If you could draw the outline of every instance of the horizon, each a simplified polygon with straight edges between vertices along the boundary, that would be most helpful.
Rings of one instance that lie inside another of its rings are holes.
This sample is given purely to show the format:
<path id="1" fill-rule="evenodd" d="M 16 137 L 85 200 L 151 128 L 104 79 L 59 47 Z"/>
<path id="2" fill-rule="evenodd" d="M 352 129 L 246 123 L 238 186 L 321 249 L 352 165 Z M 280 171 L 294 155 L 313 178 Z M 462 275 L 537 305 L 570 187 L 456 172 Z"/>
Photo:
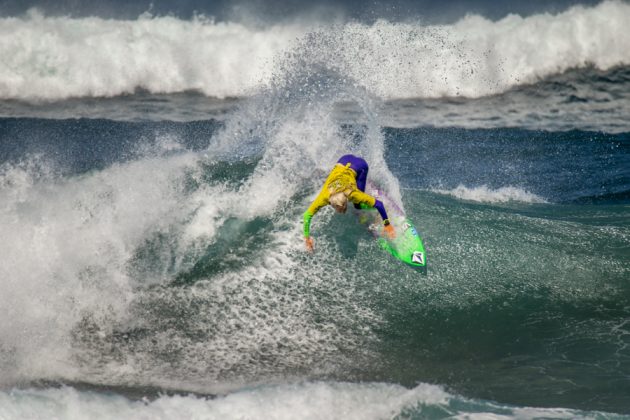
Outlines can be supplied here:
<path id="1" fill-rule="evenodd" d="M 170 15 L 182 19 L 189 19 L 199 15 L 210 17 L 218 21 L 243 21 L 262 23 L 275 23 L 307 17 L 312 17 L 323 20 L 352 20 L 370 23 L 379 19 L 396 21 L 420 20 L 430 23 L 438 24 L 451 23 L 469 14 L 480 15 L 493 20 L 497 20 L 511 14 L 526 16 L 541 13 L 559 13 L 578 5 L 589 7 L 599 4 L 604 0 L 533 0 L 526 2 L 493 2 L 488 0 L 450 1 L 446 4 L 432 0 L 397 0 L 392 2 L 372 1 L 367 5 L 358 0 L 346 0 L 342 1 L 326 0 L 314 3 L 296 0 L 242 0 L 236 1 L 222 0 L 210 2 L 202 0 L 155 0 L 151 1 L 101 0 L 58 0 L 0 0 L 0 17 L 12 17 L 24 15 L 31 9 L 36 9 L 48 16 L 68 16 L 77 18 L 91 16 L 113 19 L 133 19 L 147 13 L 156 16 Z"/>

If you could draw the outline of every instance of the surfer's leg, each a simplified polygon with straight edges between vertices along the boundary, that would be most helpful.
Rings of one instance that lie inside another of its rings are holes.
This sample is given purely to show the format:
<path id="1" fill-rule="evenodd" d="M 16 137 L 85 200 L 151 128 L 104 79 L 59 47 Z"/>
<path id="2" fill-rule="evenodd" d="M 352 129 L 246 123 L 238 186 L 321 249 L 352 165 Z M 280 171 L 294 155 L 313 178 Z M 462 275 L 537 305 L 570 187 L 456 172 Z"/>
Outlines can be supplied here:
<path id="1" fill-rule="evenodd" d="M 365 192 L 366 181 L 367 181 L 368 166 L 367 162 L 363 159 L 353 155 L 349 154 L 341 157 L 338 161 L 339 164 L 345 165 L 350 164 L 350 168 L 354 170 L 357 175 L 356 180 L 357 186 L 360 191 Z"/>
<path id="2" fill-rule="evenodd" d="M 351 163 L 351 167 L 356 173 L 356 183 L 357 187 L 360 191 L 365 192 L 368 170 L 368 166 L 367 162 L 363 159 L 358 157 L 353 157 Z M 355 209 L 360 209 L 360 205 L 354 204 Z"/>
<path id="3" fill-rule="evenodd" d="M 353 155 L 349 154 L 341 157 L 338 161 L 339 164 L 345 165 L 350 164 L 350 168 L 354 170 L 356 174 L 356 181 L 357 187 L 360 191 L 365 192 L 368 170 L 369 168 L 367 162 L 363 159 Z M 358 204 L 354 204 L 355 209 L 360 209 L 360 206 Z"/>
<path id="4" fill-rule="evenodd" d="M 348 163 L 350 163 L 352 167 L 352 164 L 352 163 L 355 158 L 356 157 L 350 154 L 349 154 L 341 156 L 337 162 L 338 163 L 344 165 L 345 165 Z"/>
<path id="5" fill-rule="evenodd" d="M 357 177 L 356 181 L 357 183 L 357 187 L 360 191 L 365 192 L 368 170 L 367 163 L 364 170 L 357 171 Z"/>
<path id="6" fill-rule="evenodd" d="M 360 191 L 365 192 L 368 170 L 369 168 L 367 163 L 364 159 L 360 158 L 356 158 L 351 168 L 354 169 L 357 174 L 356 181 L 357 187 Z"/>

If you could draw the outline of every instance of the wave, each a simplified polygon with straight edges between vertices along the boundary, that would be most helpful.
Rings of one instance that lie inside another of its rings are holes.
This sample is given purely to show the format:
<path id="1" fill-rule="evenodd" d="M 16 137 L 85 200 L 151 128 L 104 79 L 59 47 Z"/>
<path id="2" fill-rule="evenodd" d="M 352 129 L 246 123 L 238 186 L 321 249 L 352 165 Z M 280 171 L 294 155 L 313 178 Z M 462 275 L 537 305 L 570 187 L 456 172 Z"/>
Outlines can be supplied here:
<path id="1" fill-rule="evenodd" d="M 452 190 L 434 189 L 432 190 L 438 193 L 452 196 L 460 199 L 484 203 L 504 203 L 508 202 L 537 203 L 547 203 L 545 199 L 537 195 L 517 187 L 503 187 L 496 189 L 492 189 L 485 185 L 471 188 L 460 185 Z"/>
<path id="2" fill-rule="evenodd" d="M 99 413 L 98 417 L 102 419 L 140 418 L 169 419 L 177 412 L 177 418 L 237 419 L 246 418 L 289 419 L 298 417 L 304 419 L 339 419 L 434 418 L 454 417 L 459 418 L 553 418 L 557 419 L 608 418 L 620 418 L 620 416 L 601 412 L 589 412 L 560 408 L 541 408 L 508 406 L 480 400 L 472 400 L 448 393 L 438 386 L 422 383 L 411 389 L 384 383 L 369 383 L 361 384 L 316 382 L 257 387 L 214 398 L 190 395 L 161 395 L 154 400 L 143 399 L 138 402 L 110 392 L 104 393 L 81 391 L 71 387 L 16 390 L 0 393 L 0 412 L 8 413 L 5 418 L 51 418 L 68 419 L 75 418 L 76 413 Z"/>
<path id="3" fill-rule="evenodd" d="M 217 98 L 248 96 L 272 83 L 279 73 L 288 70 L 280 64 L 291 57 L 307 54 L 319 58 L 322 66 L 336 71 L 351 84 L 357 84 L 381 98 L 478 97 L 499 93 L 518 85 L 532 83 L 569 69 L 590 66 L 603 70 L 630 63 L 630 4 L 611 0 L 590 8 L 578 6 L 556 15 L 541 14 L 524 17 L 510 15 L 496 22 L 477 15 L 469 15 L 451 25 L 425 25 L 421 23 L 397 23 L 381 20 L 368 24 L 353 22 L 323 26 L 319 23 L 288 23 L 260 28 L 232 22 L 219 23 L 199 16 L 191 20 L 143 15 L 134 21 L 96 18 L 49 17 L 33 10 L 22 17 L 0 18 L 0 34 L 4 40 L 0 47 L 0 99 L 57 100 L 73 97 L 108 97 L 131 93 L 139 89 L 155 93 L 195 91 Z"/>
<path id="4" fill-rule="evenodd" d="M 372 177 L 381 179 L 396 198 L 396 181 L 385 165 L 383 137 L 376 125 L 364 126 L 366 139 L 361 144 L 337 125 L 329 111 L 339 92 L 322 86 L 305 105 L 302 98 L 285 97 L 286 88 L 247 101 L 214 133 L 212 123 L 200 125 L 199 136 L 210 140 L 189 151 L 184 139 L 194 137 L 168 124 L 143 128 L 144 124 L 109 124 L 104 121 L 76 120 L 53 122 L 59 133 L 51 143 L 52 150 L 75 149 L 74 145 L 85 144 L 99 152 L 74 171 L 64 171 L 44 152 L 43 163 L 28 161 L 30 149 L 17 148 L 26 160 L 0 165 L 1 234 L 10 239 L 2 246 L 4 290 L 0 302 L 17 321 L 0 323 L 0 333 L 5 339 L 0 348 L 1 383 L 6 384 L 48 378 L 95 383 L 152 385 L 207 392 L 278 378 L 330 374 L 374 355 L 361 344 L 374 336 L 365 325 L 374 325 L 378 316 L 360 302 L 355 273 L 339 262 L 339 257 L 322 242 L 319 246 L 325 265 L 304 264 L 301 215 L 322 176 L 342 153 L 353 152 L 368 157 Z M 77 160 L 75 151 L 59 153 L 60 161 Z M 27 126 L 48 125 L 48 121 L 20 120 Z M 127 147 L 126 139 L 137 139 L 138 147 Z M 18 128 L 14 132 L 18 138 L 31 138 Z M 38 146 L 40 135 L 35 133 L 32 143 Z M 9 132 L 8 143 L 19 144 Z M 324 231 L 324 223 L 313 226 Z M 323 212 L 320 223 L 330 215 Z"/>

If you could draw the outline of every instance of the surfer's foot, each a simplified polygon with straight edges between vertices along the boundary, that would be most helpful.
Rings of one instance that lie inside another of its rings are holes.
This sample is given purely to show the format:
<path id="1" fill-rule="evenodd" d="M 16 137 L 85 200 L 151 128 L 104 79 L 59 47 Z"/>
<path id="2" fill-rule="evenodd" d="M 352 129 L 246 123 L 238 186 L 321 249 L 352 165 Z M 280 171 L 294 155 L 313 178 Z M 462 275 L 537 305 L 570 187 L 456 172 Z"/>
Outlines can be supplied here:
<path id="1" fill-rule="evenodd" d="M 384 232 L 388 239 L 395 239 L 396 235 L 396 234 L 392 225 L 390 224 L 386 226 L 384 226 Z"/>

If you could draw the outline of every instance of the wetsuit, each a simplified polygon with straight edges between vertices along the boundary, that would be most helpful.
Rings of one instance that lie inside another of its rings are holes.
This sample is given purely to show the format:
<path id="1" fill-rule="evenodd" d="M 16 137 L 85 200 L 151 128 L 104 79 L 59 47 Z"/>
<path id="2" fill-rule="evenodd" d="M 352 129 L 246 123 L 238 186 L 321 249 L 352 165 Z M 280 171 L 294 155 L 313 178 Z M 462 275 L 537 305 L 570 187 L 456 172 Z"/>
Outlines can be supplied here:
<path id="1" fill-rule="evenodd" d="M 388 217 L 382 202 L 369 195 L 364 192 L 367 180 L 368 166 L 367 162 L 362 158 L 351 155 L 344 155 L 339 160 L 327 178 L 319 194 L 304 214 L 303 218 L 304 234 L 305 238 L 310 237 L 310 225 L 312 217 L 323 207 L 330 203 L 329 199 L 331 195 L 342 191 L 346 196 L 348 200 L 354 204 L 356 208 L 376 208 L 381 216 L 385 225 L 389 224 Z"/>

